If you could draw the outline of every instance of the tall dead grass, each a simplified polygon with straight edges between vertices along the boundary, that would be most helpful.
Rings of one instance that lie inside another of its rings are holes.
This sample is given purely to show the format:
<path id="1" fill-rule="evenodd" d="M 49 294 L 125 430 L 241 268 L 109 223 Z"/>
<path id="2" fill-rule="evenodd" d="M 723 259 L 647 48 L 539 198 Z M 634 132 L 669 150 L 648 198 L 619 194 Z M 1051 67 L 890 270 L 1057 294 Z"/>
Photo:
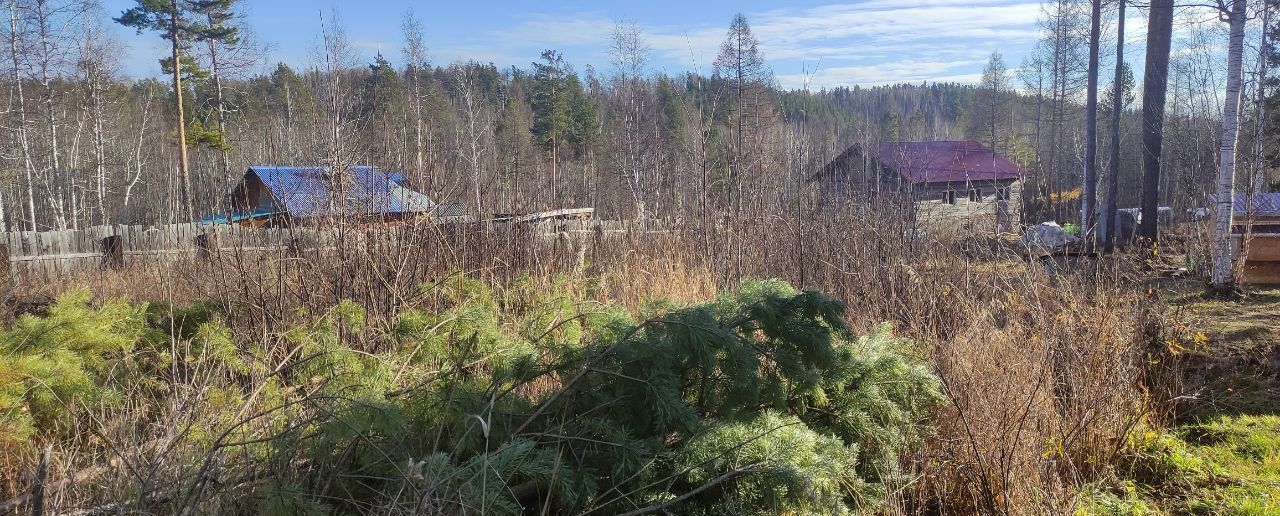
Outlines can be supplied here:
<path id="1" fill-rule="evenodd" d="M 893 512 L 928 514 L 1055 514 L 1070 511 L 1077 487 L 1107 475 L 1129 431 L 1160 415 L 1177 388 L 1152 368 L 1161 332 L 1158 307 L 1140 293 L 1138 276 L 1122 261 L 1081 266 L 1079 271 L 1048 275 L 1039 263 L 1025 263 L 994 237 L 944 238 L 913 228 L 896 212 L 872 209 L 839 215 L 807 213 L 750 220 L 709 226 L 671 222 L 629 231 L 545 234 L 527 227 L 455 226 L 401 226 L 377 231 L 350 224 L 336 248 L 310 248 L 304 243 L 291 252 L 267 253 L 229 248 L 209 258 L 134 264 L 120 271 L 92 271 L 50 280 L 25 278 L 23 293 L 51 296 L 71 285 L 87 285 L 100 295 L 163 301 L 175 306 L 210 300 L 231 308 L 231 328 L 242 338 L 271 339 L 303 309 L 322 310 L 348 298 L 366 308 L 370 325 L 390 324 L 395 314 L 407 308 L 432 309 L 431 287 L 457 274 L 477 278 L 500 289 L 521 278 L 542 289 L 560 277 L 577 277 L 591 286 L 583 296 L 615 302 L 637 311 L 654 297 L 683 303 L 706 298 L 747 278 L 780 278 L 846 301 L 852 326 L 864 329 L 885 321 L 922 343 L 920 353 L 942 380 L 948 402 L 934 417 L 936 432 L 905 466 L 918 480 L 899 488 Z M 118 421 L 99 421 L 96 432 L 116 453 L 53 466 L 53 478 L 69 478 L 88 464 L 104 465 L 121 473 L 96 478 L 162 479 L 163 451 L 175 440 L 170 434 L 136 430 L 156 417 L 121 414 Z M 194 428 L 200 424 L 199 412 L 181 400 L 207 400 L 207 393 L 173 391 L 172 413 L 160 418 L 185 422 L 171 428 Z M 360 335 L 352 335 L 352 346 L 361 347 Z M 58 453 L 78 454 L 73 446 Z"/>

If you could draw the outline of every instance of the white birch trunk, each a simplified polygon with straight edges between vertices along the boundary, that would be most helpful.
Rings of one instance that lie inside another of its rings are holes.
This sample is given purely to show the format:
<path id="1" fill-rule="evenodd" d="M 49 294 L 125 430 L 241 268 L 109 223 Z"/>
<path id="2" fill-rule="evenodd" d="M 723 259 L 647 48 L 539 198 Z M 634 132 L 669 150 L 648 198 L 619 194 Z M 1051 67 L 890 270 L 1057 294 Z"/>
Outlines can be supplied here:
<path id="1" fill-rule="evenodd" d="M 95 72 L 90 79 L 92 113 L 93 119 L 95 171 L 96 189 L 100 222 L 103 226 L 110 222 L 110 218 L 107 212 L 107 195 L 106 144 L 104 138 L 105 127 L 104 120 L 105 116 L 103 104 L 103 89 L 100 75 Z"/>
<path id="2" fill-rule="evenodd" d="M 16 97 L 16 108 L 17 118 L 15 132 L 21 151 L 26 183 L 26 216 L 28 229 L 34 232 L 37 228 L 37 223 L 35 203 L 35 179 L 34 164 L 28 136 L 25 100 L 19 45 L 18 7 L 15 0 L 10 0 L 9 4 L 10 20 L 9 47 L 13 70 L 13 79 Z"/>
<path id="3" fill-rule="evenodd" d="M 1230 288 L 1234 284 L 1232 256 L 1233 252 L 1232 224 L 1234 199 L 1234 186 L 1239 114 L 1242 97 L 1242 66 L 1244 47 L 1244 32 L 1246 20 L 1246 0 L 1233 0 L 1231 10 L 1227 16 L 1230 24 L 1230 37 L 1226 97 L 1223 115 L 1219 168 L 1216 186 L 1215 225 L 1211 251 L 1212 257 L 1211 284 L 1214 289 Z"/>

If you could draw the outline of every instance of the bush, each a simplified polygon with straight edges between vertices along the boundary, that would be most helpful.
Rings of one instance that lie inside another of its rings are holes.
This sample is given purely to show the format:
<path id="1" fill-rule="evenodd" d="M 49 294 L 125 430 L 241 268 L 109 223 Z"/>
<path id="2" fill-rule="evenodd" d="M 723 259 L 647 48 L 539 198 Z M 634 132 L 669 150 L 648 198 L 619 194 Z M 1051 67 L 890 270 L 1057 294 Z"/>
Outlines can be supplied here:
<path id="1" fill-rule="evenodd" d="M 646 509 L 696 514 L 836 513 L 879 507 L 891 485 L 908 480 L 899 463 L 927 432 L 926 418 L 941 399 L 937 380 L 900 351 L 909 347 L 884 325 L 868 336 L 856 337 L 843 321 L 844 305 L 815 292 L 800 292 L 780 281 L 751 282 L 708 303 L 684 307 L 656 301 L 648 318 L 638 322 L 618 307 L 581 302 L 568 281 L 544 292 L 518 286 L 501 292 L 459 277 L 432 291 L 434 310 L 404 310 L 385 334 L 368 327 L 362 307 L 347 301 L 319 314 L 298 313 L 300 323 L 264 341 L 249 342 L 214 320 L 222 310 L 206 303 L 185 309 L 153 308 L 115 300 L 90 309 L 84 290 L 62 298 L 45 317 L 26 316 L 4 335 L 4 424 L 15 445 L 30 451 L 35 435 L 70 448 L 103 446 L 98 438 L 65 433 L 71 403 L 98 402 L 80 410 L 107 432 L 156 435 L 128 452 L 151 457 L 149 443 L 169 443 L 150 477 L 122 475 L 97 482 L 112 489 L 79 490 L 82 503 L 116 503 L 138 511 L 175 512 L 198 505 L 208 512 L 313 513 L 339 512 L 516 514 L 535 509 L 612 514 Z M 148 396 L 115 415 L 108 400 L 119 390 Z M 357 340 L 378 352 L 352 348 Z"/>
<path id="2" fill-rule="evenodd" d="M 411 312 L 398 324 L 398 338 L 428 379 L 386 406 L 384 398 L 367 397 L 345 409 L 341 425 L 329 425 L 316 451 L 366 449 L 362 452 L 312 456 L 311 460 L 339 470 L 379 471 L 404 478 L 400 486 L 380 486 L 359 497 L 401 493 L 385 502 L 388 510 L 412 512 L 427 498 L 440 513 L 470 510 L 516 514 L 525 508 L 551 506 L 559 512 L 594 509 L 605 513 L 624 512 L 645 504 L 704 513 L 838 512 L 881 503 L 887 481 L 901 479 L 897 455 L 919 440 L 923 418 L 940 399 L 935 378 L 892 351 L 897 342 L 886 329 L 856 340 L 840 318 L 845 307 L 815 292 L 798 292 L 781 282 L 756 282 L 711 303 L 666 312 L 637 324 L 612 308 L 574 316 L 590 339 L 568 344 L 537 338 L 514 339 L 504 330 L 492 294 L 469 284 L 454 307 L 433 318 Z M 403 417 L 406 434 L 369 415 L 371 410 Z M 539 328 L 566 323 L 566 319 L 535 312 Z M 511 324 L 527 328 L 528 319 Z"/>
<path id="3" fill-rule="evenodd" d="M 145 306 L 137 306 L 122 300 L 110 300 L 95 309 L 89 306 L 90 293 L 86 290 L 75 290 L 61 296 L 49 309 L 47 316 L 25 315 L 17 319 L 12 328 L 0 334 L 0 450 L 28 441 L 39 431 L 54 437 L 67 429 L 72 407 L 111 400 L 116 394 L 110 363 L 132 349 L 145 330 Z"/>

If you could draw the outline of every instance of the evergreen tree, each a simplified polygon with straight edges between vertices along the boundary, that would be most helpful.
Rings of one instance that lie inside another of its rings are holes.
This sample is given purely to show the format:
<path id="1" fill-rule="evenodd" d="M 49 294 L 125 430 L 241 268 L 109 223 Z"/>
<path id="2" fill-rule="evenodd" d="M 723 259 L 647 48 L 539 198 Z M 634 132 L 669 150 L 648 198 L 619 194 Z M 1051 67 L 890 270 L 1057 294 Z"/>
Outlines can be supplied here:
<path id="1" fill-rule="evenodd" d="M 197 21 L 197 15 L 205 14 L 206 20 L 219 20 L 224 8 L 228 9 L 233 2 L 226 0 L 136 0 L 138 5 L 123 12 L 121 16 L 115 19 L 118 23 L 136 29 L 139 34 L 146 30 L 156 31 L 169 42 L 171 52 L 169 58 L 174 96 L 174 111 L 176 119 L 179 170 L 181 178 L 180 203 L 184 208 L 189 219 L 194 219 L 195 212 L 192 195 L 192 183 L 187 153 L 186 118 L 183 104 L 182 59 L 192 42 L 197 41 L 234 38 L 235 30 L 224 25 L 210 25 L 206 22 Z"/>
<path id="2" fill-rule="evenodd" d="M 747 131 L 754 130 L 758 131 L 763 113 L 762 106 L 765 102 L 763 89 L 771 82 L 771 71 L 766 67 L 758 42 L 745 16 L 739 13 L 732 20 L 714 64 L 713 78 L 723 81 L 730 95 L 729 101 L 733 143 L 729 165 L 728 178 L 730 199 L 729 204 L 736 214 L 741 214 L 745 170 L 751 160 L 748 155 Z"/>
<path id="3" fill-rule="evenodd" d="M 226 119 L 227 107 L 224 92 L 223 75 L 225 64 L 224 49 L 240 44 L 239 29 L 232 24 L 235 15 L 234 8 L 240 0 L 193 0 L 191 7 L 195 17 L 204 17 L 204 28 L 196 35 L 195 40 L 205 44 L 208 50 L 212 86 L 215 117 L 213 123 L 214 127 L 205 138 L 211 137 L 217 141 L 221 159 L 219 164 L 223 174 L 223 188 L 229 187 L 232 179 L 228 155 L 232 148 L 226 143 Z"/>
<path id="4" fill-rule="evenodd" d="M 363 108 L 364 119 L 368 122 L 370 139 L 368 162 L 379 163 L 393 155 L 394 147 L 392 135 L 396 115 L 403 113 L 403 80 L 382 54 L 378 52 L 373 63 L 368 66 L 369 74 L 365 77 Z M 381 163 L 386 166 L 391 164 Z"/>
<path id="5" fill-rule="evenodd" d="M 918 105 L 908 120 L 908 132 L 911 139 L 919 141 L 928 140 L 929 130 L 927 121 L 923 112 Z"/>
<path id="6" fill-rule="evenodd" d="M 532 92 L 531 105 L 533 117 L 533 134 L 542 150 L 550 155 L 552 167 L 551 188 L 551 201 L 554 205 L 558 188 L 558 169 L 562 147 L 567 147 L 579 157 L 593 141 L 595 128 L 595 111 L 583 89 L 581 82 L 565 62 L 561 54 L 553 50 L 545 50 L 542 55 L 543 62 L 533 62 Z"/>
<path id="7" fill-rule="evenodd" d="M 533 149 L 531 136 L 532 124 L 532 114 L 526 101 L 524 91 L 519 82 L 513 81 L 496 128 L 497 147 L 500 153 L 499 176 L 508 186 L 502 190 L 509 193 L 510 197 L 501 202 L 506 209 L 516 211 L 524 209 L 521 193 L 521 181 L 522 175 L 533 159 Z"/>
<path id="8" fill-rule="evenodd" d="M 901 140 L 901 123 L 896 110 L 890 109 L 885 112 L 879 123 L 880 135 L 883 141 L 897 141 Z"/>

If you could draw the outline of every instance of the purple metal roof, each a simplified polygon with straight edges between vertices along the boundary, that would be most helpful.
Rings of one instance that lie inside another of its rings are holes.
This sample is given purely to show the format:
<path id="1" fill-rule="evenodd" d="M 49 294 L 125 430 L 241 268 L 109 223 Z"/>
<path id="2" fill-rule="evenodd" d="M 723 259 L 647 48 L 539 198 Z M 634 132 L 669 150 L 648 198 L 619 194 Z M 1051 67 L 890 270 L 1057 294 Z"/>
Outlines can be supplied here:
<path id="1" fill-rule="evenodd" d="M 297 217 L 307 217 L 350 214 L 386 214 L 415 213 L 431 210 L 433 202 L 420 194 L 422 203 L 398 194 L 401 189 L 386 174 L 368 166 L 350 166 L 344 174 L 340 196 L 334 193 L 334 180 L 327 167 L 250 166 L 249 173 L 257 175 L 271 192 L 279 209 Z"/>
<path id="2" fill-rule="evenodd" d="M 887 167 L 901 175 L 911 183 L 925 183 L 1004 180 L 1021 178 L 1024 174 L 1022 169 L 997 153 L 975 141 L 884 142 L 878 146 L 876 158 Z"/>

